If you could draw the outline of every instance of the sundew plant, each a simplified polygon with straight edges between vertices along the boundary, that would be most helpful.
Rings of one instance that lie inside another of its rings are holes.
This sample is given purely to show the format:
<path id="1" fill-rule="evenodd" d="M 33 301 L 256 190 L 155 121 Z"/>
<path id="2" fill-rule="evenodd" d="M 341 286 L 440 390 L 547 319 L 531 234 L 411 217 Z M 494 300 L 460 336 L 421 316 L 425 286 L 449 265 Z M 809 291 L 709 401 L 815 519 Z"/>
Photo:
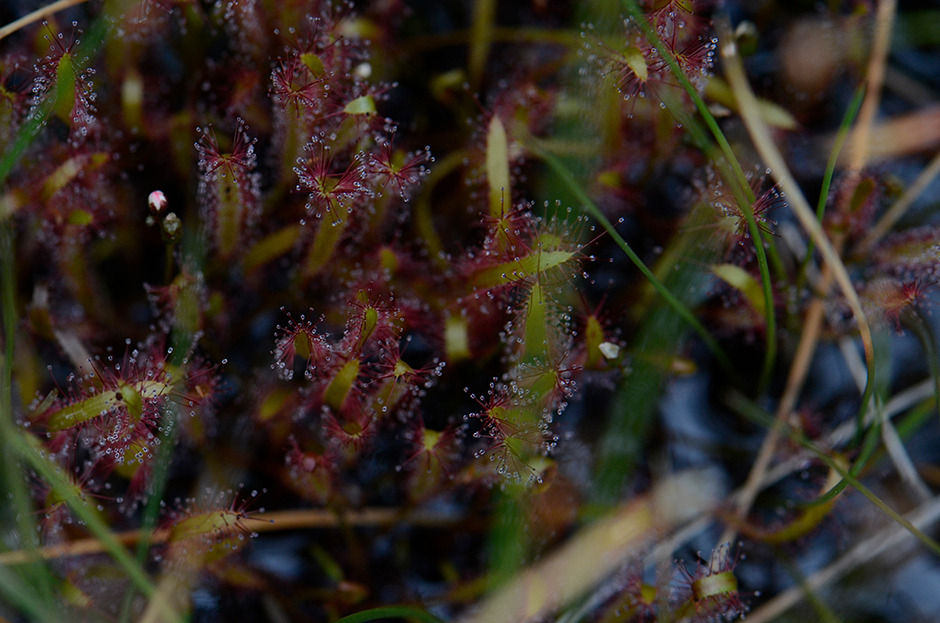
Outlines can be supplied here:
<path id="1" fill-rule="evenodd" d="M 748 620 L 936 620 L 940 513 L 940 369 L 933 307 L 939 279 L 937 78 L 922 66 L 937 59 L 940 14 L 888 0 L 794 3 L 681 0 L 566 1 L 64 0 L 0 6 L 0 303 L 3 353 L 0 404 L 0 621 L 440 621 L 601 623 Z"/>

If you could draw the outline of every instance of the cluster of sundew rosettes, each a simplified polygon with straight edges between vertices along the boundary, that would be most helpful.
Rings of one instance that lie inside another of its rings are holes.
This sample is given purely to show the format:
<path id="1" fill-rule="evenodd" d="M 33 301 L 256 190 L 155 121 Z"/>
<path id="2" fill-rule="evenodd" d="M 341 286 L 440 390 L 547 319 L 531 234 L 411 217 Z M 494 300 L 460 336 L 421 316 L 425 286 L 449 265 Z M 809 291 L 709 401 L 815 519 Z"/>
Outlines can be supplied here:
<path id="1" fill-rule="evenodd" d="M 588 62 L 599 67 L 601 74 L 612 76 L 619 91 L 629 103 L 628 116 L 633 117 L 633 100 L 656 95 L 660 89 L 678 86 L 678 82 L 667 62 L 656 47 L 631 20 L 627 18 L 624 22 L 624 34 L 617 43 L 595 36 L 593 24 L 585 25 L 582 35 L 586 41 Z M 695 88 L 702 90 L 713 62 L 718 39 L 707 35 L 710 20 L 703 18 L 703 2 L 668 1 L 654 3 L 647 15 L 651 25 L 670 55 Z"/>
<path id="2" fill-rule="evenodd" d="M 432 160 L 428 149 L 407 153 L 395 147 L 396 126 L 393 121 L 378 114 L 377 105 L 391 86 L 370 83 L 371 69 L 363 40 L 349 34 L 352 22 L 349 4 L 338 10 L 326 8 L 318 15 L 312 16 L 297 30 L 287 32 L 288 46 L 272 71 L 270 94 L 275 104 L 274 145 L 285 171 L 293 171 L 297 177 L 296 190 L 307 195 L 306 216 L 301 219 L 302 231 L 295 246 L 302 257 L 299 263 L 299 279 L 305 282 L 325 271 L 345 241 L 364 239 L 368 231 L 389 221 L 396 222 L 395 201 L 406 203 Z"/>
<path id="3" fill-rule="evenodd" d="M 413 466 L 410 489 L 430 490 L 432 482 L 452 473 L 461 435 L 469 431 L 476 456 L 492 456 L 497 476 L 534 481 L 540 476 L 531 465 L 552 451 L 557 440 L 547 428 L 576 392 L 576 378 L 584 367 L 603 369 L 608 356 L 617 357 L 603 322 L 593 313 L 584 323 L 585 331 L 576 347 L 568 303 L 584 252 L 578 239 L 584 223 L 572 216 L 538 219 L 524 206 L 501 218 L 488 220 L 488 233 L 478 250 L 466 254 L 462 271 L 451 277 L 470 291 L 457 302 L 443 335 L 444 355 L 455 362 L 469 355 L 452 344 L 481 344 L 493 339 L 477 333 L 482 323 L 474 316 L 490 316 L 505 324 L 499 336 L 508 366 L 504 377 L 494 380 L 487 398 L 478 398 L 482 411 L 465 417 L 466 427 L 428 430 L 415 407 L 421 394 L 443 367 L 434 361 L 420 369 L 413 369 L 402 356 L 402 330 L 405 325 L 421 333 L 436 332 L 429 324 L 403 320 L 407 312 L 392 299 L 362 291 L 348 301 L 346 327 L 341 337 L 330 336 L 317 327 L 325 320 L 312 321 L 303 315 L 278 330 L 272 366 L 283 380 L 291 380 L 301 371 L 305 381 L 295 421 L 308 423 L 306 430 L 293 427 L 287 461 L 294 483 L 309 498 L 320 501 L 328 498 L 337 469 L 370 448 L 390 411 L 409 426 L 403 436 L 411 448 L 399 466 Z"/>
<path id="4" fill-rule="evenodd" d="M 403 356 L 408 344 L 402 333 L 406 315 L 391 297 L 386 298 L 362 291 L 348 302 L 346 327 L 341 336 L 333 337 L 318 330 L 318 325 L 301 316 L 298 322 L 290 317 L 288 324 L 280 329 L 275 346 L 273 367 L 284 380 L 291 380 L 298 366 L 302 367 L 305 383 L 298 411 L 299 421 L 307 425 L 289 437 L 288 467 L 299 480 L 298 485 L 316 499 L 324 497 L 330 488 L 335 469 L 369 449 L 379 430 L 394 413 L 396 421 L 408 422 L 421 417 L 416 409 L 423 394 L 442 372 L 443 364 L 435 360 L 420 368 L 412 367 Z"/>
<path id="5" fill-rule="evenodd" d="M 104 486 L 112 475 L 123 482 L 119 502 L 133 504 L 145 492 L 153 469 L 154 451 L 171 427 L 177 425 L 177 412 L 187 420 L 204 415 L 217 389 L 215 370 L 211 367 L 184 359 L 178 365 L 171 362 L 172 348 L 163 348 L 157 339 L 130 349 L 118 360 L 109 352 L 104 359 L 96 358 L 86 363 L 90 371 L 80 378 L 73 374 L 67 379 L 69 386 L 59 397 L 57 391 L 33 405 L 30 427 L 47 435 L 46 446 L 52 457 L 71 473 L 83 474 L 80 481 Z M 194 428 L 203 431 L 203 422 Z M 108 484 L 109 491 L 114 494 L 115 488 Z"/>

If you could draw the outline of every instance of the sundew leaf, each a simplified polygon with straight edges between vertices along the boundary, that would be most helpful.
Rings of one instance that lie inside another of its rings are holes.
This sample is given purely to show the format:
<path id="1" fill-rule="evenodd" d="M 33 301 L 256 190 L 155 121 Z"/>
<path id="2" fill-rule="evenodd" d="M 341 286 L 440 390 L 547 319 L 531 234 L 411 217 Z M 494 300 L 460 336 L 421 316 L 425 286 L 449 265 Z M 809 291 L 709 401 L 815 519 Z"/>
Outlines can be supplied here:
<path id="1" fill-rule="evenodd" d="M 143 397 L 150 397 L 164 394 L 171 388 L 165 383 L 157 381 L 142 381 L 134 384 L 122 383 L 115 390 L 105 390 L 66 406 L 52 413 L 47 420 L 46 429 L 51 432 L 57 432 L 77 426 L 109 412 L 125 407 L 134 419 L 139 419 L 143 411 Z"/>
<path id="2" fill-rule="evenodd" d="M 475 288 L 489 288 L 521 282 L 533 276 L 561 266 L 574 259 L 578 252 L 574 250 L 561 250 L 545 251 L 535 250 L 528 255 L 515 260 L 504 262 L 480 271 L 474 276 L 472 283 Z"/>
<path id="3" fill-rule="evenodd" d="M 348 361 L 339 371 L 326 390 L 324 396 L 324 402 L 336 411 L 340 411 L 344 402 L 345 402 L 360 371 L 360 363 L 358 359 L 354 358 Z"/>
<path id="4" fill-rule="evenodd" d="M 344 108 L 344 113 L 351 115 L 373 115 L 378 114 L 373 96 L 365 95 L 352 100 Z"/>
<path id="5" fill-rule="evenodd" d="M 245 270 L 252 270 L 268 263 L 290 252 L 294 247 L 302 232 L 300 224 L 291 224 L 261 239 L 247 254 L 244 260 Z"/>
<path id="6" fill-rule="evenodd" d="M 325 68 L 323 63 L 319 56 L 311 52 L 306 52 L 300 55 L 300 60 L 310 71 L 314 78 L 319 78 L 323 76 L 325 72 Z"/>
<path id="7" fill-rule="evenodd" d="M 508 141 L 504 125 L 498 116 L 494 115 L 490 122 L 487 135 L 486 158 L 486 172 L 489 189 L 489 207 L 491 216 L 498 218 L 504 213 L 504 203 L 508 204 L 510 191 Z"/>
<path id="8" fill-rule="evenodd" d="M 220 254 L 224 259 L 232 256 L 238 248 L 241 238 L 241 228 L 245 206 L 240 195 L 238 182 L 233 175 L 226 175 L 216 176 L 216 194 L 219 200 L 219 205 L 216 229 L 216 236 Z"/>
<path id="9" fill-rule="evenodd" d="M 827 517 L 838 499 L 834 497 L 826 502 L 807 506 L 790 522 L 780 527 L 769 530 L 764 530 L 748 525 L 738 526 L 742 533 L 751 538 L 772 544 L 778 544 L 789 543 L 810 533 Z M 838 485 L 841 479 L 840 473 L 831 467 L 827 478 L 820 489 L 820 493 L 825 493 Z M 845 469 L 850 468 L 846 460 L 835 454 L 834 459 Z"/>
<path id="10" fill-rule="evenodd" d="M 775 103 L 759 97 L 758 103 L 762 117 L 771 126 L 783 130 L 795 130 L 799 129 L 799 123 L 791 113 Z M 708 81 L 705 92 L 706 97 L 732 110 L 737 112 L 737 104 L 728 84 L 720 78 L 712 76 Z"/>
<path id="11" fill-rule="evenodd" d="M 765 300 L 762 287 L 754 277 L 744 269 L 739 266 L 731 264 L 721 264 L 712 267 L 712 272 L 717 276 L 730 285 L 744 294 L 748 301 L 760 315 L 764 315 L 766 310 Z"/>
<path id="12" fill-rule="evenodd" d="M 645 83 L 648 79 L 649 75 L 647 62 L 641 50 L 635 46 L 628 46 L 623 53 L 623 58 L 629 68 L 641 82 Z"/>
<path id="13" fill-rule="evenodd" d="M 75 104 L 77 76 L 71 53 L 66 52 L 60 57 L 56 72 L 55 101 L 53 112 L 65 123 L 71 124 L 72 114 Z"/>

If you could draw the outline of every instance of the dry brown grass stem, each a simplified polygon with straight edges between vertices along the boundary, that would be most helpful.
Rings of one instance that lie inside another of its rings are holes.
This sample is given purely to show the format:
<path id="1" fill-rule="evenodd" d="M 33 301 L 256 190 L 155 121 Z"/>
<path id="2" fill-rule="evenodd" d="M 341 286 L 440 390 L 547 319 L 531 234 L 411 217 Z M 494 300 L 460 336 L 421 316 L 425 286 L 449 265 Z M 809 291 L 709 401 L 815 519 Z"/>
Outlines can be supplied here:
<path id="1" fill-rule="evenodd" d="M 246 521 L 246 527 L 258 533 L 278 531 L 320 529 L 330 529 L 342 526 L 386 526 L 399 522 L 423 526 L 451 525 L 455 520 L 452 515 L 421 513 L 406 515 L 396 509 L 369 508 L 341 514 L 325 509 L 306 509 L 275 511 L 250 516 Z M 46 560 L 74 556 L 97 554 L 107 551 L 101 541 L 94 538 L 85 538 L 39 549 L 35 552 L 18 550 L 0 553 L 0 566 L 11 566 L 28 563 L 33 553 Z M 115 538 L 122 546 L 132 546 L 140 540 L 142 531 L 135 530 L 114 534 Z M 153 532 L 150 541 L 154 544 L 164 544 L 170 536 L 170 528 L 161 528 Z"/>
<path id="2" fill-rule="evenodd" d="M 766 436 L 737 501 L 735 515 L 741 520 L 748 514 L 774 456 L 779 440 L 779 428 L 792 412 L 804 383 L 814 354 L 825 316 L 824 299 L 834 282 L 838 282 L 856 318 L 868 358 L 874 357 L 871 333 L 857 296 L 841 261 L 843 241 L 837 238 L 831 242 L 824 235 L 800 188 L 796 185 L 757 110 L 755 102 L 732 39 L 723 36 L 722 54 L 730 82 L 741 107 L 741 112 L 756 147 L 789 199 L 799 220 L 817 244 L 825 261 L 820 279 L 816 286 L 817 296 L 809 305 L 804 322 L 804 327 L 775 416 L 777 424 Z M 878 7 L 874 42 L 868 70 L 867 91 L 852 137 L 855 148 L 851 157 L 850 168 L 857 175 L 867 160 L 871 128 L 879 103 L 896 4 L 893 0 L 881 0 Z M 737 531 L 729 526 L 720 537 L 720 543 L 734 540 Z"/>
<path id="3" fill-rule="evenodd" d="M 30 24 L 40 20 L 45 19 L 54 14 L 67 8 L 81 4 L 88 0 L 57 0 L 56 2 L 36 10 L 0 28 L 0 40 L 3 39 L 22 28 Z"/>

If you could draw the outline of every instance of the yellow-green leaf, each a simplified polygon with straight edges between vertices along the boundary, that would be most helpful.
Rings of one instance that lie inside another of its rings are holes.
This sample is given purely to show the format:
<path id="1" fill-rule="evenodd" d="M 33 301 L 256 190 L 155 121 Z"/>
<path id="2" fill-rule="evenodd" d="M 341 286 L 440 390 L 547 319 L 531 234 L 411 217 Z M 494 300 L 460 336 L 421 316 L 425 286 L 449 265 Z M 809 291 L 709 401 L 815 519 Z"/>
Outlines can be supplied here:
<path id="1" fill-rule="evenodd" d="M 346 114 L 353 115 L 373 115 L 377 113 L 375 102 L 372 96 L 366 95 L 357 98 L 351 101 L 345 106 L 344 111 Z"/>
<path id="2" fill-rule="evenodd" d="M 758 98 L 758 105 L 761 116 L 768 125 L 785 130 L 796 130 L 799 126 L 798 122 L 787 110 L 768 100 Z M 717 77 L 710 77 L 706 86 L 705 94 L 708 99 L 734 111 L 738 110 L 737 103 L 729 86 L 725 81 Z"/>
<path id="3" fill-rule="evenodd" d="M 360 363 L 358 359 L 353 358 L 344 365 L 330 383 L 324 395 L 324 402 L 336 412 L 340 411 L 360 371 Z"/>
<path id="4" fill-rule="evenodd" d="M 489 205 L 491 217 L 500 218 L 504 212 L 509 212 L 510 191 L 508 141 L 504 125 L 498 116 L 494 115 L 490 122 L 487 136 L 486 159 L 486 172 L 489 188 Z"/>
<path id="5" fill-rule="evenodd" d="M 730 264 L 721 264 L 712 267 L 712 272 L 717 276 L 733 287 L 741 291 L 754 308 L 760 315 L 764 315 L 766 310 L 764 295 L 761 286 L 753 276 L 742 268 L 738 266 Z"/>
<path id="6" fill-rule="evenodd" d="M 482 270 L 474 276 L 472 283 L 475 288 L 490 288 L 522 281 L 532 276 L 563 265 L 575 257 L 576 251 L 570 250 L 555 250 L 551 251 L 534 251 L 529 255 L 515 260 L 502 263 Z"/>
<path id="7" fill-rule="evenodd" d="M 75 103 L 77 76 L 73 60 L 70 53 L 66 52 L 62 56 L 59 61 L 56 72 L 56 84 L 54 94 L 55 100 L 53 112 L 65 123 L 71 124 L 73 111 Z"/>
<path id="8" fill-rule="evenodd" d="M 169 390 L 169 386 L 165 383 L 157 381 L 141 381 L 136 383 L 121 383 L 115 390 L 105 390 L 66 406 L 51 414 L 46 422 L 47 429 L 51 432 L 57 432 L 80 425 L 102 415 L 121 408 L 126 408 L 131 416 L 135 419 L 140 419 L 143 411 L 143 396 L 155 396 L 162 395 Z"/>
<path id="9" fill-rule="evenodd" d="M 640 81 L 645 83 L 648 78 L 648 68 L 646 60 L 641 50 L 635 46 L 629 46 L 624 52 L 623 56 L 626 64 L 634 73 Z"/>

